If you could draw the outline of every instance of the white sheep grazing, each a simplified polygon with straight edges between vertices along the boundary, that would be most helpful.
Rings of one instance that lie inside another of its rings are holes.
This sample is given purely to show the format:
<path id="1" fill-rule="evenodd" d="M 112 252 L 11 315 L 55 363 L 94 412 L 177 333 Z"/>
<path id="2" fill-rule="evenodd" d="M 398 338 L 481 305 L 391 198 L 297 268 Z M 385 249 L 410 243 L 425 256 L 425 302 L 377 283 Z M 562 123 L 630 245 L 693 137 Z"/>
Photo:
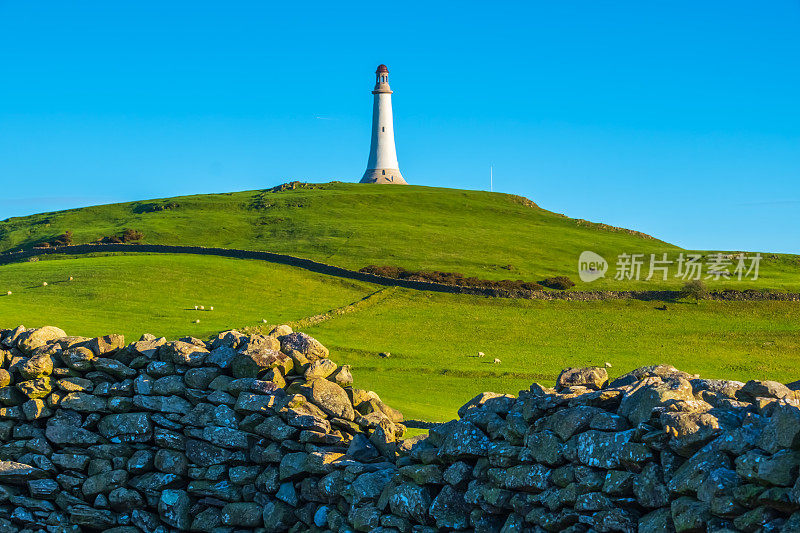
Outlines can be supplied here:
<path id="1" fill-rule="evenodd" d="M 196 305 L 194 307 L 195 310 L 198 310 L 199 307 Z"/>
<path id="2" fill-rule="evenodd" d="M 195 324 L 199 324 L 200 322 L 200 320 L 199 319 L 195 319 L 194 322 Z"/>
<path id="3" fill-rule="evenodd" d="M 8 296 L 12 295 L 12 291 L 9 290 L 8 292 L 7 290 L 7 294 Z"/>
<path id="4" fill-rule="evenodd" d="M 611 368 L 612 366 L 613 365 L 609 362 L 605 362 L 605 367 L 607 368 Z"/>
<path id="5" fill-rule="evenodd" d="M 46 281 L 42 283 L 42 286 L 48 286 L 48 284 Z"/>
<path id="6" fill-rule="evenodd" d="M 485 356 L 484 352 L 479 351 L 478 353 L 478 357 L 483 357 Z"/>
<path id="7" fill-rule="evenodd" d="M 262 323 L 265 323 L 265 325 L 268 321 L 266 319 L 262 319 Z"/>
<path id="8" fill-rule="evenodd" d="M 204 310 L 205 309 L 204 306 L 201 305 L 199 306 L 200 310 Z"/>
<path id="9" fill-rule="evenodd" d="M 214 309 L 213 305 L 212 307 L 211 305 L 209 308 L 209 311 L 213 311 Z"/>
<path id="10" fill-rule="evenodd" d="M 72 281 L 74 280 L 73 276 L 69 276 L 68 281 Z"/>
<path id="11" fill-rule="evenodd" d="M 498 364 L 502 362 L 501 361 L 499 358 L 494 358 L 493 362 L 494 364 Z"/>

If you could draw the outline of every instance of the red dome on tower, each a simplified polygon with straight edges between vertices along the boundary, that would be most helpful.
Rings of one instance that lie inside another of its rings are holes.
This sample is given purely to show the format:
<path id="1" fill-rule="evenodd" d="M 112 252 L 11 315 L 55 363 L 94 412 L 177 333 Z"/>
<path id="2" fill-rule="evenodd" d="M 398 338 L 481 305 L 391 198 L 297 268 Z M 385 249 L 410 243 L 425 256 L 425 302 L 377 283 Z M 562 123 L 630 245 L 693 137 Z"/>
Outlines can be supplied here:
<path id="1" fill-rule="evenodd" d="M 377 68 L 376 73 L 388 73 L 388 69 L 386 65 L 382 64 L 380 64 Z"/>

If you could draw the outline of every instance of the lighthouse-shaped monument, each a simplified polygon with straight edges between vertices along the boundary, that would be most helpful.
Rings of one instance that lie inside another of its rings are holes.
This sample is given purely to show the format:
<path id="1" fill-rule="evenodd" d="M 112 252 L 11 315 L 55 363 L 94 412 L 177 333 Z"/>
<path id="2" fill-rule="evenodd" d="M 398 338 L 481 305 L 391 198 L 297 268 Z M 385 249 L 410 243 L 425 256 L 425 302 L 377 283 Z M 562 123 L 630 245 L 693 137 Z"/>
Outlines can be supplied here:
<path id="1" fill-rule="evenodd" d="M 393 120 L 391 98 L 392 93 L 388 81 L 388 68 L 382 64 L 376 69 L 376 83 L 372 93 L 374 95 L 371 146 L 367 168 L 360 183 L 397 184 L 407 184 L 400 172 L 396 154 L 393 127 Z"/>

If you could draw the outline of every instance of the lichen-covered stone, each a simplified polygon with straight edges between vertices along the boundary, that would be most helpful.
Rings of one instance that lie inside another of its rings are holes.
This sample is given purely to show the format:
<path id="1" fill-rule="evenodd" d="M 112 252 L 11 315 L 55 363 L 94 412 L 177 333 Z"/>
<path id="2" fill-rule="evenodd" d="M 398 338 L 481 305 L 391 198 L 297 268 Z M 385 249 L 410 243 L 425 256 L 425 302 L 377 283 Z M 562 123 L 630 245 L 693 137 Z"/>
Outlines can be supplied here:
<path id="1" fill-rule="evenodd" d="M 45 326 L 40 328 L 28 330 L 20 334 L 16 343 L 19 348 L 25 352 L 30 353 L 48 343 L 67 336 L 65 332 L 59 328 L 52 326 Z"/>
<path id="2" fill-rule="evenodd" d="M 164 344 L 158 351 L 165 356 L 167 361 L 177 364 L 185 365 L 193 367 L 202 365 L 208 355 L 209 351 L 205 348 L 185 341 L 174 341 Z"/>
<path id="3" fill-rule="evenodd" d="M 326 379 L 316 379 L 309 382 L 300 389 L 307 398 L 329 415 L 347 420 L 354 420 L 355 416 L 355 412 L 347 394 L 342 387 Z"/>
<path id="4" fill-rule="evenodd" d="M 297 332 L 292 333 L 279 337 L 281 351 L 288 353 L 295 351 L 302 353 L 310 362 L 322 358 L 327 358 L 330 351 L 315 339 L 303 333 Z"/>
<path id="5" fill-rule="evenodd" d="M 577 386 L 586 387 L 592 389 L 601 389 L 608 384 L 608 374 L 606 368 L 600 367 L 587 367 L 583 368 L 570 368 L 563 370 L 559 375 L 556 381 L 556 389 L 561 390 L 570 387 Z"/>

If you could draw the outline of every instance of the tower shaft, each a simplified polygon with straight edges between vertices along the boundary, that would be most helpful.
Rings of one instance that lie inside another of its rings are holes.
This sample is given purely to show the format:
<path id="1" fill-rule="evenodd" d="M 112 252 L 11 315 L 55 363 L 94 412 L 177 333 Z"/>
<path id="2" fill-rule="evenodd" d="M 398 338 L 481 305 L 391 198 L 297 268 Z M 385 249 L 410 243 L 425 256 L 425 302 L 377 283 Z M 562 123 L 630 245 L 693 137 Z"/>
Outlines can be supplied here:
<path id="1" fill-rule="evenodd" d="M 376 72 L 376 84 L 373 92 L 373 113 L 370 152 L 366 171 L 360 183 L 407 184 L 400 173 L 396 153 L 393 126 L 393 118 L 391 98 L 392 92 L 388 83 L 388 70 L 384 65 L 380 65 Z"/>

